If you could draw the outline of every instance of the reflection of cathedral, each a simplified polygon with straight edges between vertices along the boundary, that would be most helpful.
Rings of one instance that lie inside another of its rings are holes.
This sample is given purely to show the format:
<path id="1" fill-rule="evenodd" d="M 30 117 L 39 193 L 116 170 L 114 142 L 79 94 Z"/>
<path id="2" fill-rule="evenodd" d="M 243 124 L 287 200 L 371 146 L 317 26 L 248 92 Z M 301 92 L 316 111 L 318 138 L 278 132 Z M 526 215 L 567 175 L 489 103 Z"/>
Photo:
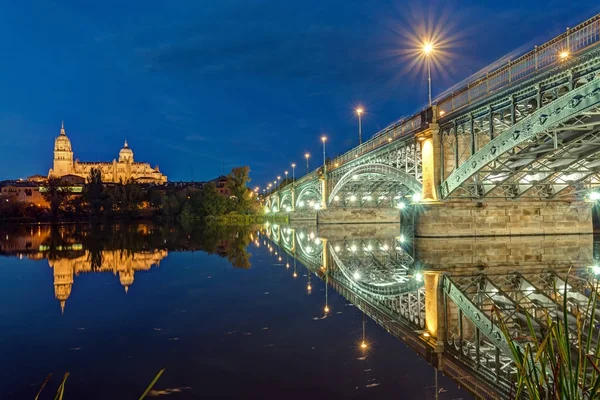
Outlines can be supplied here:
<path id="1" fill-rule="evenodd" d="M 76 258 L 63 258 L 48 261 L 51 268 L 53 268 L 55 296 L 60 302 L 61 307 L 64 312 L 65 303 L 70 295 L 75 276 L 81 273 L 92 272 L 111 272 L 116 275 L 118 274 L 120 282 L 124 287 L 126 292 L 134 280 L 134 272 L 139 271 L 150 270 L 152 266 L 159 266 L 161 260 L 168 255 L 167 250 L 157 250 L 146 252 L 141 252 L 133 253 L 126 250 L 105 250 L 101 252 L 101 266 L 93 270 L 91 253 L 86 249 L 84 254 Z"/>
<path id="2" fill-rule="evenodd" d="M 73 160 L 73 153 L 70 140 L 66 135 L 63 123 L 60 134 L 55 140 L 53 168 L 49 172 L 49 176 L 61 177 L 71 175 L 78 176 L 85 179 L 89 177 L 92 168 L 101 169 L 103 181 L 115 183 L 126 182 L 131 179 L 139 183 L 166 183 L 167 177 L 160 172 L 158 167 L 152 168 L 149 163 L 134 162 L 133 152 L 129 147 L 126 140 L 124 147 L 119 153 L 119 159 L 111 162 L 79 162 L 79 160 Z"/>

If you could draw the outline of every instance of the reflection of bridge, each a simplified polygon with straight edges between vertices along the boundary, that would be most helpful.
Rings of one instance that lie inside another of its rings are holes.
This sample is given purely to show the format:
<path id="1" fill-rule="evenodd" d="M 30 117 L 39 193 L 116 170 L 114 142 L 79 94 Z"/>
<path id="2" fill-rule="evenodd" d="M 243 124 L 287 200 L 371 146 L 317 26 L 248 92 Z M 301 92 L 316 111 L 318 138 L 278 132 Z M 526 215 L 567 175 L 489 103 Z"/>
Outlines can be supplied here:
<path id="1" fill-rule="evenodd" d="M 426 239 L 416 239 L 399 234 L 380 237 L 346 231 L 323 239 L 311 228 L 296 228 L 268 225 L 263 232 L 280 254 L 286 253 L 302 264 L 362 310 L 385 329 L 405 342 L 442 372 L 482 398 L 497 399 L 508 398 L 513 394 L 517 373 L 505 335 L 500 330 L 498 316 L 503 319 L 511 336 L 520 345 L 526 344 L 528 318 L 539 336 L 547 329 L 546 316 L 554 317 L 562 313 L 563 294 L 568 266 L 575 267 L 569 279 L 566 299 L 569 319 L 575 320 L 578 310 L 584 310 L 594 286 L 596 269 L 588 267 L 594 264 L 592 236 L 530 238 L 516 239 L 482 239 L 478 241 Z M 454 249 L 456 256 L 450 268 L 445 268 L 445 261 L 439 261 L 438 253 Z M 598 325 L 594 328 L 593 337 L 598 338 Z M 328 313 L 326 289 L 325 308 Z"/>
<path id="2" fill-rule="evenodd" d="M 355 222 L 395 221 L 399 213 L 390 213 L 394 208 L 415 200 L 427 204 L 417 227 L 417 233 L 423 236 L 520 234 L 524 233 L 591 232 L 590 206 L 584 202 L 591 188 L 600 184 L 600 161 L 597 156 L 600 151 L 600 36 L 600 14 L 486 75 L 472 78 L 467 85 L 436 101 L 434 105 L 375 134 L 373 138 L 327 164 L 266 197 L 264 204 L 268 212 L 288 212 L 293 219 L 317 218 L 319 223 L 338 222 L 351 219 Z M 362 212 L 343 215 L 340 210 L 361 209 Z M 567 205 L 559 200 L 575 201 Z"/>

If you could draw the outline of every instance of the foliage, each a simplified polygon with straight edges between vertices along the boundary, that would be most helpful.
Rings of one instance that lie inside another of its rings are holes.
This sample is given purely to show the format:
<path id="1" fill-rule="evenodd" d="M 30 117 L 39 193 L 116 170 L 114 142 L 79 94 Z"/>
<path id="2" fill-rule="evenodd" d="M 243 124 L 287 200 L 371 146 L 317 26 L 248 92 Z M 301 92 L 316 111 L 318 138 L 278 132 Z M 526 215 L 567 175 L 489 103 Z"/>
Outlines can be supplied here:
<path id="1" fill-rule="evenodd" d="M 251 192 L 246 185 L 250 182 L 249 174 L 250 170 L 248 166 L 244 166 L 233 168 L 227 177 L 227 182 L 226 187 L 230 193 L 231 199 L 233 202 L 231 211 L 236 211 L 243 214 L 250 212 L 250 207 L 252 199 L 251 196 Z"/>
<path id="2" fill-rule="evenodd" d="M 102 175 L 101 170 L 96 168 L 92 168 L 89 175 L 87 184 L 86 184 L 83 196 L 90 206 L 91 212 L 96 215 L 99 214 L 103 204 L 104 190 L 102 179 Z"/>
<path id="3" fill-rule="evenodd" d="M 600 350 L 597 337 L 593 338 L 596 328 L 596 308 L 598 287 L 590 287 L 589 303 L 582 309 L 571 310 L 575 315 L 575 323 L 571 317 L 567 301 L 568 277 L 565 281 L 562 297 L 562 310 L 554 320 L 547 312 L 544 323 L 547 329 L 541 338 L 536 335 L 533 322 L 527 313 L 527 323 L 529 332 L 525 332 L 521 338 L 513 338 L 497 310 L 503 332 L 509 344 L 513 358 L 518 370 L 517 393 L 515 398 L 519 398 L 524 392 L 531 399 L 539 400 L 546 399 L 575 400 L 594 399 L 599 396 L 600 382 Z"/>
<path id="4" fill-rule="evenodd" d="M 50 205 L 50 211 L 53 219 L 57 219 L 59 211 L 62 208 L 71 192 L 69 187 L 65 186 L 60 178 L 54 177 L 50 177 L 47 182 L 45 186 L 45 190 L 42 194 L 44 198 Z"/>

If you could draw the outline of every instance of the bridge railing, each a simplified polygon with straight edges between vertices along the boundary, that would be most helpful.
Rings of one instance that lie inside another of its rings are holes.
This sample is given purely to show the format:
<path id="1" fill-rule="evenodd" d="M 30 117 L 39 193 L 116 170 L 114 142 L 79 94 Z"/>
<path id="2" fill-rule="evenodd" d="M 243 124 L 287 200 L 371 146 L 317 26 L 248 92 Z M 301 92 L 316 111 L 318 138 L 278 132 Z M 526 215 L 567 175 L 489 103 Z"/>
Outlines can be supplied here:
<path id="1" fill-rule="evenodd" d="M 422 127 L 422 119 L 421 112 L 408 118 L 403 119 L 389 126 L 377 133 L 369 140 L 345 153 L 342 155 L 337 157 L 328 164 L 328 168 L 336 168 L 360 156 L 386 144 L 398 138 L 406 136 Z"/>
<path id="2" fill-rule="evenodd" d="M 572 54 L 590 48 L 600 42 L 600 14 L 595 16 L 558 36 L 529 52 L 478 79 L 471 82 L 438 101 L 439 110 L 447 115 L 493 92 L 509 86 L 519 80 L 523 79 L 548 66 L 552 65 L 561 59 L 560 55 L 563 51 Z"/>

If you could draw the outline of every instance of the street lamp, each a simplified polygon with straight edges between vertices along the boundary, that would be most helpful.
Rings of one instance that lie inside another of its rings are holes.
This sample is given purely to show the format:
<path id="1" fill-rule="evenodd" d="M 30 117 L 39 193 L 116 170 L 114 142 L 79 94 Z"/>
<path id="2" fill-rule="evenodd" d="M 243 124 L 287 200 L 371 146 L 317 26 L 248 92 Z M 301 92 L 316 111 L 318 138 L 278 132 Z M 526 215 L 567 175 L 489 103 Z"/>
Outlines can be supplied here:
<path id="1" fill-rule="evenodd" d="M 326 161 L 325 148 L 325 144 L 327 139 L 326 136 L 322 136 L 321 139 L 321 140 L 323 144 L 323 168 L 324 174 L 326 171 Z"/>
<path id="2" fill-rule="evenodd" d="M 310 155 L 309 153 L 305 153 L 306 163 L 306 171 L 307 175 L 309 171 L 309 161 Z"/>
<path id="3" fill-rule="evenodd" d="M 295 169 L 296 165 L 297 164 L 293 163 L 291 164 L 292 170 L 293 183 L 294 181 L 295 183 Z"/>
<path id="4" fill-rule="evenodd" d="M 427 65 L 428 77 L 428 86 L 429 90 L 428 92 L 429 102 L 429 106 L 431 107 L 432 106 L 431 85 L 431 63 L 430 56 L 434 50 L 433 45 L 431 42 L 425 42 L 422 49 L 423 53 L 425 56 Z"/>
<path id="5" fill-rule="evenodd" d="M 286 171 L 288 170 L 284 171 L 285 177 L 285 181 L 287 185 L 288 174 L 288 171 Z"/>
<path id="6" fill-rule="evenodd" d="M 359 134 L 359 145 L 362 144 L 362 129 L 361 116 L 364 111 L 365 110 L 361 107 L 360 107 L 356 109 L 357 116 L 358 114 L 359 128 L 358 132 Z"/>

